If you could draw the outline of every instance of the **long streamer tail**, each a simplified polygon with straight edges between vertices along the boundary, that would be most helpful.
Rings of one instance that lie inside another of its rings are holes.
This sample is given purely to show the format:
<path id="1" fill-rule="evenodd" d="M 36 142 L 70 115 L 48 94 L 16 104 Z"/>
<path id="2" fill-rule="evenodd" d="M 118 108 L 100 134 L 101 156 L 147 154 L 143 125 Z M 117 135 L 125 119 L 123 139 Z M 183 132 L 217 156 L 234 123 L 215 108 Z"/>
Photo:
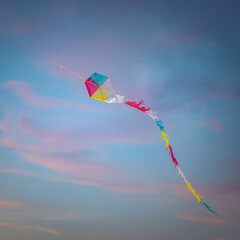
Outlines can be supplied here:
<path id="1" fill-rule="evenodd" d="M 179 166 L 177 166 L 178 171 L 180 175 L 184 180 L 184 181 L 187 185 L 192 194 L 195 196 L 199 203 L 206 207 L 208 211 L 209 211 L 215 215 L 217 215 L 217 213 L 208 205 L 201 199 L 202 197 L 203 196 L 199 196 L 192 187 L 189 181 L 188 182 L 185 176 L 181 170 Z"/>
<path id="2" fill-rule="evenodd" d="M 151 108 L 147 108 L 143 106 L 143 102 L 142 100 L 138 102 L 132 101 L 130 101 L 124 102 L 124 97 L 117 95 L 113 96 L 110 100 L 105 102 L 112 103 L 123 103 L 129 106 L 137 109 L 145 113 L 154 120 L 154 121 L 161 131 L 162 137 L 165 142 L 166 146 L 166 152 L 169 148 L 169 153 L 171 157 L 172 161 L 174 165 L 178 170 L 180 176 L 181 176 L 188 187 L 188 188 L 192 194 L 197 199 L 199 203 L 206 207 L 206 209 L 215 215 L 217 215 L 217 213 L 208 205 L 202 200 L 202 196 L 199 196 L 196 192 L 192 187 L 190 183 L 186 178 L 179 166 L 179 164 L 174 155 L 173 150 L 167 138 L 167 136 L 162 121 L 158 119 L 157 115 Z"/>

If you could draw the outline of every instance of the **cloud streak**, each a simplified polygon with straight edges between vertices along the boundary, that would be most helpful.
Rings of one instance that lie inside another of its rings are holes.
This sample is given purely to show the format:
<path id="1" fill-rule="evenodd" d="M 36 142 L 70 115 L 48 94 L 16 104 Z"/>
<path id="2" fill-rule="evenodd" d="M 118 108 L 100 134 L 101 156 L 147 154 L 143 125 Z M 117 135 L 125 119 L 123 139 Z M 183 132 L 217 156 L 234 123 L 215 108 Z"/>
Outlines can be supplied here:
<path id="1" fill-rule="evenodd" d="M 0 129 L 3 135 L 0 139 L 0 146 L 10 147 L 8 148 L 30 151 L 53 152 L 66 152 L 97 149 L 99 145 L 109 143 L 113 144 L 119 143 L 144 144 L 148 143 L 148 136 L 150 136 L 147 131 L 144 139 L 139 137 L 137 130 L 126 127 L 127 131 L 119 131 L 119 129 L 106 124 L 100 128 L 95 125 L 91 126 L 91 129 L 85 127 L 77 128 L 66 128 L 56 129 L 40 125 L 28 117 L 20 117 L 15 121 L 13 121 L 13 117 L 9 118 L 9 117 L 0 122 Z"/>
<path id="2" fill-rule="evenodd" d="M 184 184 L 164 181 L 152 182 L 148 184 L 141 184 L 127 183 L 123 181 L 125 179 L 119 179 L 120 182 L 116 182 L 116 178 L 120 178 L 116 175 L 112 176 L 112 178 L 108 176 L 106 179 L 99 178 L 95 177 L 94 178 L 88 177 L 84 177 L 79 174 L 75 175 L 66 170 L 62 175 L 53 175 L 55 174 L 47 175 L 32 172 L 28 172 L 16 169 L 0 169 L 1 172 L 6 173 L 25 176 L 30 177 L 34 177 L 42 179 L 46 179 L 52 181 L 68 182 L 76 184 L 85 185 L 94 187 L 98 187 L 104 189 L 108 191 L 114 192 L 122 194 L 130 194 L 151 195 L 168 194 L 172 195 L 183 196 L 187 196 L 191 197 L 191 195 L 186 189 Z M 122 169 L 118 169 L 120 173 Z"/>
<path id="3" fill-rule="evenodd" d="M 200 223 L 214 223 L 218 224 L 223 223 L 223 220 L 221 218 L 211 217 L 212 218 L 208 217 L 196 217 L 186 214 L 180 214 L 179 216 L 178 214 L 176 218 L 188 221 Z"/>
<path id="4" fill-rule="evenodd" d="M 0 197 L 0 208 L 9 209 L 24 209 L 29 207 L 29 205 L 25 203 L 18 201 L 8 200 L 4 198 Z M 15 171 L 12 173 L 18 173 L 18 170 L 17 172 Z"/>
<path id="5" fill-rule="evenodd" d="M 24 101 L 33 106 L 38 108 L 49 109 L 53 109 L 58 108 L 56 109 L 65 108 L 75 109 L 83 111 L 94 111 L 89 106 L 87 107 L 83 104 L 68 100 L 58 99 L 60 98 L 49 97 L 43 96 L 33 91 L 29 85 L 26 82 L 22 81 L 12 80 L 1 84 L 5 88 L 13 89 L 16 93 L 19 98 Z"/>
<path id="6" fill-rule="evenodd" d="M 20 155 L 24 157 L 27 161 L 46 167 L 55 171 L 63 173 L 72 175 L 77 177 L 95 180 L 106 180 L 113 176 L 116 171 L 112 165 L 97 164 L 92 162 L 92 158 L 86 155 L 85 152 L 80 152 L 75 155 L 73 154 L 47 154 L 25 153 L 20 153 Z"/>
<path id="7" fill-rule="evenodd" d="M 67 129 L 59 131 L 44 127 L 38 125 L 30 119 L 25 117 L 21 117 L 19 122 L 18 127 L 25 133 L 35 138 L 43 140 L 59 141 L 60 138 L 65 142 L 72 141 L 78 141 L 82 143 L 87 141 L 94 144 L 99 143 L 99 138 L 101 143 L 106 142 L 117 143 L 121 142 L 136 143 L 142 143 L 132 132 L 128 133 L 117 132 L 118 129 L 114 129 L 109 125 L 107 129 L 103 127 L 99 128 L 98 126 L 91 126 L 91 129 L 82 128 L 80 129 Z M 111 130 L 111 134 L 107 134 L 110 132 Z"/>
<path id="8" fill-rule="evenodd" d="M 216 118 L 211 118 L 207 120 L 196 125 L 198 127 L 205 126 L 216 132 L 220 132 L 222 129 L 222 127 L 218 119 Z"/>
<path id="9" fill-rule="evenodd" d="M 0 226 L 10 227 L 16 229 L 29 229 L 39 231 L 50 233 L 58 236 L 62 235 L 57 231 L 53 229 L 41 227 L 40 226 L 26 225 L 19 224 L 8 222 L 0 222 Z"/>

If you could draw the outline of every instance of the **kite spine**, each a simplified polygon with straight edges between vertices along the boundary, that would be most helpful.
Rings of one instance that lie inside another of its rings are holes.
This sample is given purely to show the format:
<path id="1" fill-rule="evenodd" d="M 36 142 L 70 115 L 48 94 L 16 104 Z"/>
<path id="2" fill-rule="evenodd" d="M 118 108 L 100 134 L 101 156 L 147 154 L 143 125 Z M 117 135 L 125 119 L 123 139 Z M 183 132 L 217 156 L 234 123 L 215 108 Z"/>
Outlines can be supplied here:
<path id="1" fill-rule="evenodd" d="M 143 106 L 142 107 L 143 102 L 142 100 L 138 102 L 130 101 L 125 102 L 121 101 L 121 103 L 123 103 L 127 105 L 137 109 L 145 113 L 154 120 L 154 121 L 159 128 L 160 128 L 163 140 L 165 141 L 166 147 L 166 152 L 169 148 L 169 153 L 171 157 L 172 161 L 174 165 L 178 170 L 179 175 L 181 176 L 188 187 L 189 190 L 192 194 L 197 199 L 199 203 L 206 207 L 206 209 L 215 215 L 217 215 L 217 213 L 208 205 L 201 199 L 202 197 L 201 195 L 200 197 L 192 187 L 189 181 L 188 182 L 185 176 L 181 170 L 179 166 L 179 164 L 175 157 L 171 146 L 167 138 L 163 124 L 161 120 L 159 120 L 156 114 L 151 108 L 147 108 Z M 114 102 L 119 102 L 120 104 L 120 101 L 116 101 Z"/>

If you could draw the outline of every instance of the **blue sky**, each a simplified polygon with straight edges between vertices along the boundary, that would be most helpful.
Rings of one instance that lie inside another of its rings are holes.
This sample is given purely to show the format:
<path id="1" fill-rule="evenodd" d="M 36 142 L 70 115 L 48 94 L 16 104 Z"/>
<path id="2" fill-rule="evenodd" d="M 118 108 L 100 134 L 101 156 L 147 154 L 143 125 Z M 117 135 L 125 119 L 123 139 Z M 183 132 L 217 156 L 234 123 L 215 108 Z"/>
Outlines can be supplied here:
<path id="1" fill-rule="evenodd" d="M 169 240 L 174 239 L 239 240 L 240 200 L 239 158 L 240 118 L 239 109 L 240 87 L 239 76 L 240 48 L 239 3 L 235 1 L 178 1 L 174 0 L 144 1 L 19 1 L 0 1 L 0 27 L 14 35 L 19 41 L 0 31 L 0 179 L 1 183 L 0 202 L 0 236 L 1 240 L 56 239 L 93 239 Z M 52 61 L 18 42 L 22 41 L 86 79 L 95 71 L 109 76 L 114 90 L 128 100 L 144 100 L 145 106 L 153 108 L 164 123 L 167 135 L 181 168 L 197 192 L 219 213 L 218 217 L 212 215 L 199 204 L 190 193 L 171 162 L 159 129 L 146 115 L 123 104 L 107 104 L 88 97 L 83 81 L 60 68 Z"/>

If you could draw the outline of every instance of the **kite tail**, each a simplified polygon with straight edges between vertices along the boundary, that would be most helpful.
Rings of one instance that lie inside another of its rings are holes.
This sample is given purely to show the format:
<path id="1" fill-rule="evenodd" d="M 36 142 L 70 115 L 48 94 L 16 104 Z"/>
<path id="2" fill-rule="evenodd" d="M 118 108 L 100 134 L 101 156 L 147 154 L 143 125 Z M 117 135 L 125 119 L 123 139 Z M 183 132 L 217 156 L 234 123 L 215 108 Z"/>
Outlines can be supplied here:
<path id="1" fill-rule="evenodd" d="M 175 167 L 179 167 L 179 164 L 174 155 L 171 145 L 169 145 L 169 150 L 170 150 L 169 154 L 170 154 L 173 162 L 175 166 Z"/>
<path id="2" fill-rule="evenodd" d="M 158 119 L 157 114 L 154 112 L 153 112 L 151 108 L 147 108 L 143 106 L 142 107 L 143 102 L 142 100 L 138 102 L 132 101 L 122 102 L 125 104 L 135 108 L 145 113 L 152 118 L 160 129 L 162 134 L 162 137 L 165 142 L 167 151 L 169 148 L 169 153 L 172 159 L 172 161 L 175 167 L 177 167 L 178 171 L 180 175 L 184 180 L 192 194 L 198 201 L 201 204 L 207 208 L 207 210 L 216 215 L 218 214 L 208 205 L 201 199 L 202 197 L 203 196 L 199 196 L 192 187 L 189 181 L 188 182 L 185 176 L 181 170 L 179 166 L 179 164 L 175 157 L 171 146 L 167 138 L 164 127 L 162 121 Z M 119 103 L 121 102 L 119 101 L 118 101 Z"/>
<path id="3" fill-rule="evenodd" d="M 187 185 L 192 194 L 193 195 L 195 196 L 199 203 L 206 207 L 208 211 L 209 211 L 215 215 L 218 215 L 213 209 L 202 200 L 202 196 L 199 196 L 196 192 L 192 187 L 189 181 L 188 182 L 185 176 L 181 170 L 179 166 L 177 166 L 178 171 L 180 175 L 184 180 L 184 181 Z"/>
<path id="4" fill-rule="evenodd" d="M 139 103 L 132 101 L 125 102 L 125 104 L 138 109 L 139 110 L 143 112 L 147 112 L 151 110 L 151 108 L 146 108 L 143 106 L 139 106 L 143 104 L 143 103 L 142 99 L 141 101 L 137 102 Z"/>

